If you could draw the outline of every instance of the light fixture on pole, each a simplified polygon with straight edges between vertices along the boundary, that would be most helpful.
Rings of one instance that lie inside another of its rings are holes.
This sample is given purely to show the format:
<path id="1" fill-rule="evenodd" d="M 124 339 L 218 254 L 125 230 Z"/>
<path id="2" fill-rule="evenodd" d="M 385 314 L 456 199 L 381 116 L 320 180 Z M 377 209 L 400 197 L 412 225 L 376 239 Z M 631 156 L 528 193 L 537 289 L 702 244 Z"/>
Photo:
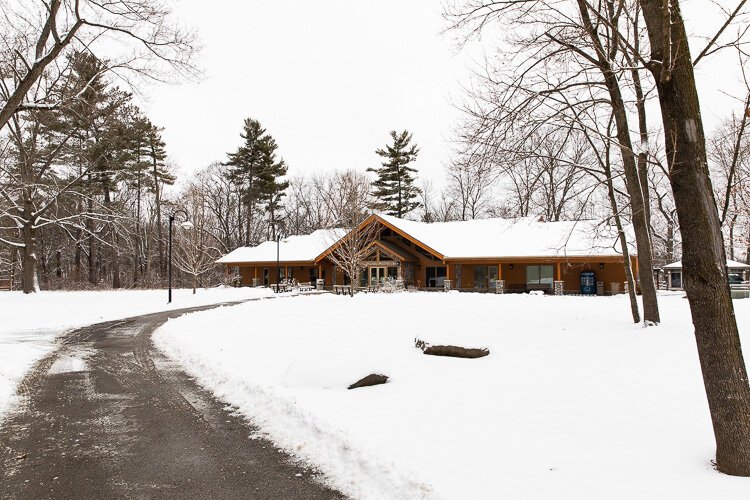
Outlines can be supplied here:
<path id="1" fill-rule="evenodd" d="M 192 222 L 190 222 L 188 213 L 183 210 L 175 210 L 169 217 L 168 240 L 168 303 L 171 303 L 172 299 L 172 245 L 173 225 L 177 215 L 184 215 L 184 221 L 179 224 L 183 229 L 188 230 L 192 229 L 194 226 Z"/>
<path id="2" fill-rule="evenodd" d="M 276 273 L 276 286 L 279 287 L 281 282 L 280 263 L 280 245 L 282 237 L 281 235 L 282 231 L 281 232 L 282 225 L 275 219 L 271 221 L 273 233 L 272 237 L 276 240 L 277 246 Z M 286 242 L 286 240 L 283 241 Z"/>
<path id="3" fill-rule="evenodd" d="M 280 270 L 280 242 L 281 238 L 280 233 L 276 235 L 277 249 L 276 270 L 277 272 L 276 274 L 277 280 L 276 279 L 277 288 L 280 284 L 281 279 Z"/>

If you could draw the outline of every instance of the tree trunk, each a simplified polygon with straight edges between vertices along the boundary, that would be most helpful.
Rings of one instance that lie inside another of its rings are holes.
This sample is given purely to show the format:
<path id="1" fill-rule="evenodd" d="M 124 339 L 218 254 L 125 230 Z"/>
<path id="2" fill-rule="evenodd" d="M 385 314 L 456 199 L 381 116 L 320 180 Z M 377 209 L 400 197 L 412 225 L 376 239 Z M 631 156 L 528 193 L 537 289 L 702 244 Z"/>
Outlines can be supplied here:
<path id="1" fill-rule="evenodd" d="M 674 252 L 675 242 L 674 227 L 674 223 L 670 218 L 667 222 L 667 243 L 666 247 L 667 257 L 668 264 L 674 262 Z"/>
<path id="2" fill-rule="evenodd" d="M 734 249 L 735 241 L 734 232 L 737 219 L 737 215 L 735 215 L 730 219 L 729 230 L 729 257 L 731 260 L 735 260 Z"/>
<path id="3" fill-rule="evenodd" d="M 62 278 L 63 277 L 62 264 L 62 251 L 57 249 L 56 254 L 56 276 L 58 280 Z"/>
<path id="4" fill-rule="evenodd" d="M 683 259 L 684 285 L 690 306 L 704 382 L 717 445 L 716 463 L 718 470 L 731 475 L 750 476 L 750 391 L 725 268 L 726 259 L 718 211 L 708 171 L 705 141 L 698 96 L 687 36 L 678 0 L 672 0 L 672 10 L 665 9 L 662 0 L 641 0 L 652 49 L 650 67 L 657 83 L 665 136 L 666 156 L 669 162 L 670 176 L 683 242 Z M 664 32 L 664 25 L 673 27 L 668 34 Z"/>
<path id="5" fill-rule="evenodd" d="M 643 299 L 644 324 L 658 324 L 660 321 L 655 282 L 653 278 L 653 265 L 650 233 L 642 187 L 634 155 L 627 113 L 618 78 L 607 57 L 589 15 L 589 6 L 585 0 L 578 0 L 579 9 L 584 26 L 599 55 L 599 67 L 609 94 L 615 123 L 615 129 L 622 160 L 628 194 L 629 193 L 632 220 L 636 241 L 640 288 Z"/>
<path id="6" fill-rule="evenodd" d="M 134 287 L 138 285 L 141 262 L 141 225 L 141 195 L 142 191 L 141 186 L 141 170 L 138 166 L 137 179 L 136 208 L 135 225 L 133 272 L 133 285 Z M 137 158 L 138 165 L 140 161 L 140 155 Z"/>
<path id="7" fill-rule="evenodd" d="M 112 259 L 112 285 L 113 289 L 118 289 L 122 287 L 120 273 L 120 251 L 118 245 L 118 239 L 115 233 L 113 243 L 115 246 L 112 251 L 113 254 Z"/>
<path id="8" fill-rule="evenodd" d="M 153 159 L 153 173 L 155 192 L 156 220 L 158 248 L 158 271 L 159 277 L 163 279 L 165 275 L 164 243 L 163 241 L 162 230 L 161 199 L 160 186 L 158 172 L 158 165 L 155 153 Z"/>
<path id="9" fill-rule="evenodd" d="M 22 289 L 24 294 L 27 294 L 39 292 L 39 285 L 37 271 L 36 238 L 36 232 L 32 225 L 32 222 L 27 222 L 21 229 L 22 237 L 24 245 L 22 252 Z"/>
<path id="10" fill-rule="evenodd" d="M 644 321 L 648 323 L 658 324 L 660 320 L 655 284 L 652 276 L 653 268 L 650 228 L 647 219 L 647 212 L 638 170 L 633 153 L 626 111 L 616 76 L 611 72 L 606 72 L 605 77 L 610 94 L 615 120 L 617 137 L 620 147 L 628 194 L 629 194 L 633 228 L 635 233 L 639 267 L 639 283 L 643 299 Z"/>
<path id="11" fill-rule="evenodd" d="M 640 323 L 640 313 L 637 300 L 635 282 L 633 275 L 627 241 L 619 213 L 612 177 L 609 154 L 610 148 L 606 147 L 607 155 L 603 164 L 605 172 L 609 199 L 614 218 L 619 236 L 620 243 L 623 256 L 625 274 L 628 287 L 628 292 L 630 301 L 631 311 L 634 323 Z"/>

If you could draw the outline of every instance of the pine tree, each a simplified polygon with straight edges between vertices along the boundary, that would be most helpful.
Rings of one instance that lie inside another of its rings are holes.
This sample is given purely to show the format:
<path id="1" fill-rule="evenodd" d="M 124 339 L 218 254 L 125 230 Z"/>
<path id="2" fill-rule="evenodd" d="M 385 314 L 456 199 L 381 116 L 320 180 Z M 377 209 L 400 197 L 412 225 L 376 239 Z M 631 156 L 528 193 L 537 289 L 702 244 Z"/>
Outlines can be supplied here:
<path id="1" fill-rule="evenodd" d="M 162 203 L 162 193 L 164 185 L 172 185 L 176 179 L 169 171 L 165 161 L 167 156 L 164 142 L 161 136 L 162 129 L 150 123 L 150 126 L 146 128 L 146 145 L 147 158 L 151 165 L 151 169 L 152 183 L 151 187 L 155 196 L 156 219 L 158 252 L 159 259 L 158 266 L 159 274 L 163 279 L 166 275 L 166 262 L 164 248 L 161 207 Z"/>
<path id="2" fill-rule="evenodd" d="M 112 85 L 103 76 L 107 61 L 101 61 L 87 52 L 74 52 L 69 57 L 71 71 L 61 83 L 63 95 L 75 95 L 63 107 L 54 124 L 48 124 L 58 130 L 69 130 L 72 136 L 66 156 L 67 160 L 88 172 L 80 189 L 79 212 L 93 213 L 95 206 L 100 203 L 105 212 L 111 213 L 115 208 L 112 204 L 112 195 L 117 188 L 116 178 L 124 168 L 129 156 L 125 120 L 126 112 L 132 96 Z M 78 229 L 74 237 L 78 246 L 76 250 L 76 275 L 80 277 L 80 265 L 84 241 L 87 247 L 88 279 L 91 284 L 98 284 L 102 274 L 102 242 L 110 240 L 111 248 L 115 248 L 114 217 L 108 217 L 109 222 L 103 225 L 100 218 L 87 217 L 83 224 L 85 231 Z M 113 284 L 119 287 L 119 277 L 117 271 L 113 275 Z M 113 266 L 117 270 L 118 263 L 114 261 Z M 95 204 L 94 200 L 101 200 Z"/>
<path id="3" fill-rule="evenodd" d="M 399 134 L 395 130 L 390 133 L 393 143 L 384 149 L 379 149 L 375 152 L 384 159 L 380 167 L 376 168 L 369 168 L 368 170 L 376 173 L 378 177 L 373 184 L 374 188 L 373 195 L 379 201 L 370 208 L 384 211 L 389 215 L 401 218 L 421 205 L 418 199 L 421 190 L 414 185 L 416 178 L 416 169 L 409 166 L 411 162 L 415 161 L 419 152 L 416 144 L 410 144 L 413 136 L 406 130 Z"/>
<path id="4" fill-rule="evenodd" d="M 256 213 L 263 205 L 275 224 L 281 201 L 289 182 L 279 180 L 288 172 L 284 160 L 276 161 L 276 155 L 277 143 L 266 131 L 257 120 L 247 118 L 244 122 L 243 131 L 240 135 L 244 142 L 234 153 L 228 153 L 228 161 L 223 164 L 229 167 L 227 174 L 228 178 L 238 187 L 241 194 L 245 212 L 245 231 L 244 240 L 247 245 L 253 243 L 253 230 Z"/>
<path id="5" fill-rule="evenodd" d="M 148 160 L 150 153 L 148 134 L 152 125 L 135 107 L 131 110 L 130 131 L 130 140 L 131 162 L 129 166 L 123 173 L 121 179 L 130 189 L 136 193 L 135 206 L 135 223 L 133 243 L 133 284 L 138 286 L 140 275 L 144 272 L 143 265 L 144 247 L 141 233 L 143 189 L 151 187 L 151 178 L 148 174 L 151 166 Z"/>
<path id="6" fill-rule="evenodd" d="M 261 184 L 259 190 L 266 204 L 265 208 L 269 215 L 271 223 L 272 235 L 273 240 L 277 237 L 276 228 L 278 221 L 277 217 L 280 211 L 281 205 L 281 200 L 289 184 L 287 180 L 281 180 L 286 174 L 288 169 L 286 164 L 283 159 L 276 161 L 276 153 L 277 145 L 275 140 L 269 136 L 264 143 L 263 153 L 261 162 L 260 177 Z"/>

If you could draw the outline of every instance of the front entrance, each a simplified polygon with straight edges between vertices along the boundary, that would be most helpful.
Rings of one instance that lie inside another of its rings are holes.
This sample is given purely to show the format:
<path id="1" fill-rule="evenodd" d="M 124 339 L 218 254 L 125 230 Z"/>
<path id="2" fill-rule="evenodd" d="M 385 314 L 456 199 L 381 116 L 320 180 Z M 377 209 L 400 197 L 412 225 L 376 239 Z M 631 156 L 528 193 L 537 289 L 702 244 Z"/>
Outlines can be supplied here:
<path id="1" fill-rule="evenodd" d="M 360 286 L 368 286 L 375 287 L 383 285 L 387 279 L 397 279 L 398 275 L 398 268 L 395 266 L 372 266 L 363 271 L 360 281 Z"/>

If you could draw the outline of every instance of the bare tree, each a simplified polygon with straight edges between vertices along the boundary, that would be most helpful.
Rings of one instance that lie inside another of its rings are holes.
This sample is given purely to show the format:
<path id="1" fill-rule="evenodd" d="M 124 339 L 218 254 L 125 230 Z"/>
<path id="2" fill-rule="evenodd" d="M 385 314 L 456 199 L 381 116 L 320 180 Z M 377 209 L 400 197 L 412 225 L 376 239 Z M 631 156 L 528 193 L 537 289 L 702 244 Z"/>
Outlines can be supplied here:
<path id="1" fill-rule="evenodd" d="M 0 131 L 8 124 L 12 116 L 19 111 L 56 109 L 79 96 L 73 95 L 63 98 L 45 90 L 46 86 L 39 87 L 45 77 L 55 80 L 70 70 L 63 56 L 74 51 L 83 51 L 96 54 L 106 50 L 110 64 L 103 71 L 114 71 L 125 78 L 127 73 L 163 79 L 175 74 L 192 76 L 196 71 L 192 60 L 196 52 L 194 35 L 178 26 L 171 20 L 171 13 L 163 4 L 154 0 L 117 0 L 106 2 L 91 0 L 36 0 L 29 2 L 18 0 L 6 0 L 2 5 L 3 15 L 1 29 L 4 35 L 0 47 Z M 112 51 L 113 47 L 119 50 L 116 58 Z"/>
<path id="2" fill-rule="evenodd" d="M 541 127 L 567 129 L 573 121 L 580 128 L 596 130 L 596 123 L 606 122 L 614 114 L 616 145 L 620 153 L 632 223 L 635 233 L 646 324 L 658 324 L 659 316 L 656 289 L 651 275 L 652 255 L 647 206 L 637 161 L 637 154 L 630 136 L 630 103 L 638 101 L 637 94 L 621 83 L 633 76 L 624 53 L 632 46 L 632 37 L 642 35 L 632 29 L 633 2 L 610 0 L 594 4 L 585 0 L 494 2 L 482 0 L 468 0 L 449 7 L 448 16 L 454 27 L 476 35 L 494 25 L 512 34 L 512 49 L 506 59 L 495 65 L 489 62 L 479 92 L 475 92 L 466 108 L 467 114 L 476 124 L 471 137 L 474 143 L 485 146 L 494 154 L 501 149 L 510 150 L 512 141 L 519 142 Z M 519 138 L 515 125 L 520 122 L 532 123 L 531 127 Z M 529 181 L 540 182 L 532 176 Z"/>
<path id="3" fill-rule="evenodd" d="M 174 254 L 173 259 L 176 267 L 190 277 L 192 288 L 194 294 L 202 277 L 212 271 L 218 271 L 216 261 L 223 253 L 215 246 L 216 242 L 209 231 L 210 221 L 206 195 L 200 183 L 195 183 L 188 186 L 182 193 L 180 206 L 189 214 L 189 219 L 193 226 L 190 230 L 177 231 L 175 235 Z"/>
<path id="4" fill-rule="evenodd" d="M 350 293 L 353 297 L 360 271 L 365 268 L 364 264 L 372 251 L 372 245 L 378 238 L 382 228 L 379 223 L 374 222 L 366 224 L 362 223 L 361 224 L 343 227 L 348 232 L 336 243 L 327 257 L 335 266 L 343 270 L 349 278 L 350 282 Z"/>
<path id="5" fill-rule="evenodd" d="M 750 389 L 725 268 L 726 258 L 721 230 L 721 223 L 708 171 L 706 147 L 697 88 L 694 75 L 694 66 L 709 49 L 704 49 L 694 62 L 690 55 L 689 42 L 678 0 L 640 0 L 651 46 L 651 58 L 644 63 L 653 73 L 659 95 L 671 183 L 683 240 L 683 267 L 686 279 L 684 284 L 691 310 L 700 361 L 717 445 L 716 464 L 720 471 L 733 475 L 750 476 Z M 708 44 L 713 45 L 724 27 Z"/>
<path id="6" fill-rule="evenodd" d="M 461 221 L 486 217 L 492 202 L 492 191 L 495 185 L 499 170 L 489 162 L 483 160 L 483 158 L 478 158 L 468 155 L 453 163 L 448 169 L 448 193 L 456 203 Z"/>

